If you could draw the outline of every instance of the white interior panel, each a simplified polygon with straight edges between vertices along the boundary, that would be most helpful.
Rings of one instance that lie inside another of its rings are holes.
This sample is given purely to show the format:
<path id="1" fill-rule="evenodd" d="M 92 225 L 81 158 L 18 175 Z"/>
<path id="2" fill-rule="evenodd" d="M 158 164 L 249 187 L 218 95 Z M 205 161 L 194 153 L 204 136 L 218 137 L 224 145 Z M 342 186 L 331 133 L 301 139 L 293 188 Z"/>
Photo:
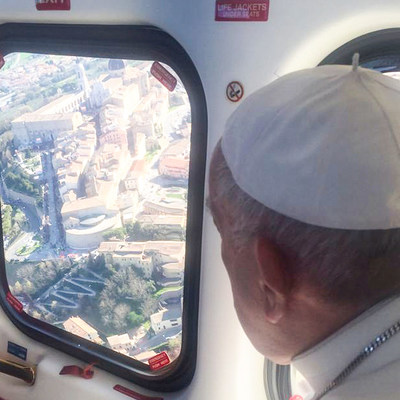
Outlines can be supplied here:
<path id="1" fill-rule="evenodd" d="M 272 0 L 268 22 L 246 23 L 214 22 L 215 1 L 161 0 L 71 0 L 72 8 L 71 12 L 37 12 L 33 0 L 0 0 L 0 23 L 19 22 L 104 24 L 150 24 L 161 28 L 172 35 L 186 50 L 192 59 L 201 77 L 206 95 L 208 110 L 208 158 L 223 129 L 224 123 L 236 106 L 225 98 L 225 88 L 232 79 L 242 82 L 247 95 L 284 73 L 301 68 L 314 66 L 335 49 L 348 41 L 371 31 L 400 26 L 400 3 L 396 0 L 353 0 L 337 2 Z M 229 399 L 265 399 L 263 383 L 263 357 L 254 350 L 242 330 L 236 318 L 228 280 L 220 256 L 218 234 L 206 210 L 204 221 L 200 303 L 199 336 L 197 370 L 192 384 L 182 392 L 163 394 L 165 399 L 189 399 L 196 400 Z M 6 356 L 6 342 L 11 340 L 28 348 L 28 362 L 38 363 L 38 381 L 33 387 L 29 387 L 12 378 L 0 374 L 0 396 L 10 400 L 31 399 L 120 399 L 127 398 L 111 389 L 119 383 L 142 393 L 151 393 L 106 372 L 96 369 L 94 379 L 88 380 L 57 375 L 63 366 L 82 362 L 30 339 L 17 330 L 0 310 L 0 356 Z"/>

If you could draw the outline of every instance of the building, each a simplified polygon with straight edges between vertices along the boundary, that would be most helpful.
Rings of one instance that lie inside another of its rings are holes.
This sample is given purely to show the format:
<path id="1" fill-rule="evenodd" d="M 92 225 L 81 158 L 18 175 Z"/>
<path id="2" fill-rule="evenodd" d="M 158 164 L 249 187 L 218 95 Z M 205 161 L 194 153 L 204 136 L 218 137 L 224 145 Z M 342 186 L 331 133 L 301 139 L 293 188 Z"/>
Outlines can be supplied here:
<path id="1" fill-rule="evenodd" d="M 167 176 L 171 178 L 184 179 L 188 179 L 189 172 L 190 150 L 190 141 L 185 138 L 174 142 L 161 154 L 159 162 L 159 171 L 160 175 Z"/>
<path id="2" fill-rule="evenodd" d="M 133 340 L 131 339 L 130 338 L 128 334 L 126 333 L 127 334 L 117 335 L 107 337 L 107 341 L 110 347 L 115 351 L 125 354 L 129 354 L 129 351 L 133 349 L 135 344 Z"/>
<path id="3" fill-rule="evenodd" d="M 89 98 L 88 103 L 89 108 L 93 109 L 97 109 L 103 106 L 104 103 L 109 99 L 110 95 L 110 90 L 104 87 L 101 82 L 97 81 L 92 85 Z"/>
<path id="4" fill-rule="evenodd" d="M 12 129 L 17 145 L 21 145 L 26 146 L 30 144 L 38 144 L 52 141 L 62 132 L 75 130 L 83 123 L 82 116 L 79 112 L 73 112 L 62 114 L 42 114 L 38 113 L 39 110 L 33 113 L 27 113 L 12 121 Z"/>
<path id="5" fill-rule="evenodd" d="M 101 242 L 97 253 L 105 255 L 106 262 L 111 263 L 118 264 L 122 266 L 135 267 L 141 269 L 146 277 L 150 278 L 153 272 L 155 266 L 157 266 L 168 263 L 184 263 L 185 251 L 185 242 L 181 241 L 158 241 L 136 242 L 110 242 Z"/>
<path id="6" fill-rule="evenodd" d="M 123 78 L 124 84 L 136 83 L 138 85 L 139 91 L 140 96 L 142 97 L 146 96 L 149 92 L 150 88 L 149 76 L 147 72 L 138 68 L 132 67 L 130 68 L 126 68 Z"/>
<path id="7" fill-rule="evenodd" d="M 117 200 L 117 207 L 121 210 L 131 209 L 136 210 L 138 209 L 139 199 L 138 192 L 135 190 L 129 190 L 119 194 Z"/>
<path id="8" fill-rule="evenodd" d="M 66 241 L 69 247 L 79 250 L 92 250 L 97 248 L 104 239 L 104 235 L 113 229 L 122 227 L 119 215 L 106 218 L 103 214 L 80 222 L 78 226 L 66 228 Z"/>
<path id="9" fill-rule="evenodd" d="M 135 359 L 143 363 L 147 363 L 149 359 L 157 355 L 158 353 L 154 352 L 156 351 L 150 350 L 152 351 L 146 351 L 139 354 L 133 357 Z"/>
<path id="10" fill-rule="evenodd" d="M 186 216 L 187 212 L 187 204 L 185 201 L 181 200 L 165 198 L 158 201 L 150 201 L 146 200 L 143 204 L 143 213 L 151 215 L 171 215 Z"/>
<path id="11" fill-rule="evenodd" d="M 161 157 L 159 164 L 159 171 L 160 175 L 167 176 L 171 178 L 184 179 L 189 179 L 189 155 L 185 158 L 181 158 Z"/>
<path id="12" fill-rule="evenodd" d="M 128 190 L 136 190 L 140 193 L 143 189 L 144 182 L 144 178 L 147 172 L 147 165 L 144 159 L 134 160 L 129 171 L 124 180 L 125 188 Z"/>
<path id="13" fill-rule="evenodd" d="M 176 262 L 174 263 L 168 263 L 161 266 L 161 270 L 164 277 L 168 279 L 175 279 L 182 280 L 184 275 L 184 263 L 182 262 Z"/>
<path id="14" fill-rule="evenodd" d="M 164 309 L 150 316 L 151 326 L 155 333 L 157 334 L 167 329 L 178 326 L 182 326 L 182 309 L 180 304 L 176 306 L 172 306 L 168 309 Z"/>
<path id="15" fill-rule="evenodd" d="M 137 220 L 141 225 L 143 227 L 155 227 L 159 229 L 164 230 L 168 232 L 177 232 L 182 233 L 186 226 L 186 216 L 180 215 L 142 215 L 137 218 Z"/>
<path id="16" fill-rule="evenodd" d="M 106 144 L 106 143 L 119 145 L 118 146 L 121 148 L 128 148 L 128 143 L 127 134 L 126 130 L 125 130 L 121 128 L 117 128 L 110 130 L 106 133 L 102 134 L 99 139 L 100 145 Z"/>
<path id="17" fill-rule="evenodd" d="M 74 317 L 71 317 L 63 323 L 64 329 L 69 332 L 75 335 L 99 344 L 101 344 L 104 342 L 100 338 L 98 333 L 95 329 L 82 319 L 78 316 Z"/>
<path id="18" fill-rule="evenodd" d="M 127 149 L 123 150 L 114 144 L 104 144 L 90 159 L 85 158 L 86 162 L 85 166 L 81 165 L 73 174 L 70 170 L 80 159 L 78 158 L 67 168 L 57 170 L 60 182 L 60 192 L 64 201 L 61 212 L 66 233 L 66 241 L 69 246 L 75 249 L 95 249 L 104 239 L 104 234 L 110 230 L 122 227 L 119 207 L 129 207 L 137 204 L 137 197 L 133 193 L 129 196 L 118 196 L 121 177 L 125 176 L 131 162 L 131 158 Z M 71 194 L 71 190 L 78 192 L 80 174 L 84 183 L 86 197 L 76 198 Z M 71 226 L 71 217 L 75 224 Z M 79 219 L 79 226 L 75 221 Z"/>
<path id="19" fill-rule="evenodd" d="M 33 113 L 37 114 L 44 115 L 63 114 L 68 113 L 78 112 L 82 103 L 83 103 L 85 99 L 85 95 L 83 91 L 77 92 L 79 93 L 66 94 L 59 97 L 51 102 L 40 108 Z"/>
<path id="20" fill-rule="evenodd" d="M 138 158 L 143 158 L 146 154 L 146 137 L 144 133 L 140 132 L 135 132 L 137 133 L 131 133 L 132 141 L 133 142 L 132 147 L 132 151 L 134 156 Z"/>

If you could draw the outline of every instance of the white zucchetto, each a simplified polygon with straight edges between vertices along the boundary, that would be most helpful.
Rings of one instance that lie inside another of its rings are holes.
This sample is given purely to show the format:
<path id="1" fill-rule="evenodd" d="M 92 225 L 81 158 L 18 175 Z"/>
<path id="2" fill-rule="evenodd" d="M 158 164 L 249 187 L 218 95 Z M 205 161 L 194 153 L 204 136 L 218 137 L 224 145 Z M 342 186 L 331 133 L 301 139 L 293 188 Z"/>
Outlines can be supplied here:
<path id="1" fill-rule="evenodd" d="M 330 65 L 295 72 L 280 78 L 246 98 L 228 120 L 222 139 L 222 150 L 237 185 L 249 195 L 272 210 L 303 222 L 324 227 L 361 230 L 400 228 L 400 81 L 367 69 L 348 66 Z"/>

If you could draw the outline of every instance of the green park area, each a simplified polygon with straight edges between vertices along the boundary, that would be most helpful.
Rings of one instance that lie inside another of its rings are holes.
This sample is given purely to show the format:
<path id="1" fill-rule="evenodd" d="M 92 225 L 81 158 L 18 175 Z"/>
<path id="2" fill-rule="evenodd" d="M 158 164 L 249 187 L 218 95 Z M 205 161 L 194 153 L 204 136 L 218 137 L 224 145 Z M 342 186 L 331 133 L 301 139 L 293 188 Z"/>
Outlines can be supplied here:
<path id="1" fill-rule="evenodd" d="M 176 291 L 181 289 L 184 287 L 182 286 L 173 286 L 175 287 L 170 287 L 164 288 L 159 290 L 155 293 L 154 294 L 155 297 L 158 297 L 165 293 L 170 292 Z"/>
<path id="2" fill-rule="evenodd" d="M 16 251 L 16 254 L 19 256 L 27 256 L 34 252 L 36 250 L 41 247 L 41 243 L 38 241 L 34 241 L 34 242 L 28 245 L 25 245 Z"/>
<path id="3" fill-rule="evenodd" d="M 2 204 L 1 208 L 2 218 L 2 223 L 3 235 L 4 241 L 10 243 L 18 237 L 27 223 L 26 217 L 22 210 L 16 207 L 10 206 L 12 205 Z"/>

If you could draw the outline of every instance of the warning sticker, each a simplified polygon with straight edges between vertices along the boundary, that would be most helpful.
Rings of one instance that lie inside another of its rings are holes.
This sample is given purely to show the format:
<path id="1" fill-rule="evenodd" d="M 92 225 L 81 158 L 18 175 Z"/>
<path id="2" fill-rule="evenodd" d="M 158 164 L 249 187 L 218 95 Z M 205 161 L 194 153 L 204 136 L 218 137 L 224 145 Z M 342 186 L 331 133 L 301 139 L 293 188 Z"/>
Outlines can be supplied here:
<path id="1" fill-rule="evenodd" d="M 26 361 L 27 355 L 27 350 L 26 348 L 14 343 L 9 341 L 8 344 L 7 348 L 7 352 L 25 361 Z"/>
<path id="2" fill-rule="evenodd" d="M 267 21 L 269 13 L 269 0 L 221 0 L 216 0 L 215 21 L 243 21 L 247 22 L 256 21 Z"/>
<path id="3" fill-rule="evenodd" d="M 151 70 L 151 74 L 165 86 L 168 90 L 172 92 L 175 88 L 177 84 L 177 79 L 164 67 L 159 63 L 155 61 L 152 65 Z"/>
<path id="4" fill-rule="evenodd" d="M 40 11 L 53 10 L 70 10 L 71 8 L 70 0 L 36 0 L 36 9 Z"/>
<path id="5" fill-rule="evenodd" d="M 161 353 L 160 353 L 153 357 L 148 360 L 149 365 L 151 370 L 156 370 L 161 368 L 170 363 L 170 361 L 167 353 L 165 351 Z"/>
<path id="6" fill-rule="evenodd" d="M 10 293 L 12 292 L 8 292 L 6 296 L 6 299 L 11 306 L 19 313 L 21 313 L 23 310 L 23 306 L 21 302 Z"/>

